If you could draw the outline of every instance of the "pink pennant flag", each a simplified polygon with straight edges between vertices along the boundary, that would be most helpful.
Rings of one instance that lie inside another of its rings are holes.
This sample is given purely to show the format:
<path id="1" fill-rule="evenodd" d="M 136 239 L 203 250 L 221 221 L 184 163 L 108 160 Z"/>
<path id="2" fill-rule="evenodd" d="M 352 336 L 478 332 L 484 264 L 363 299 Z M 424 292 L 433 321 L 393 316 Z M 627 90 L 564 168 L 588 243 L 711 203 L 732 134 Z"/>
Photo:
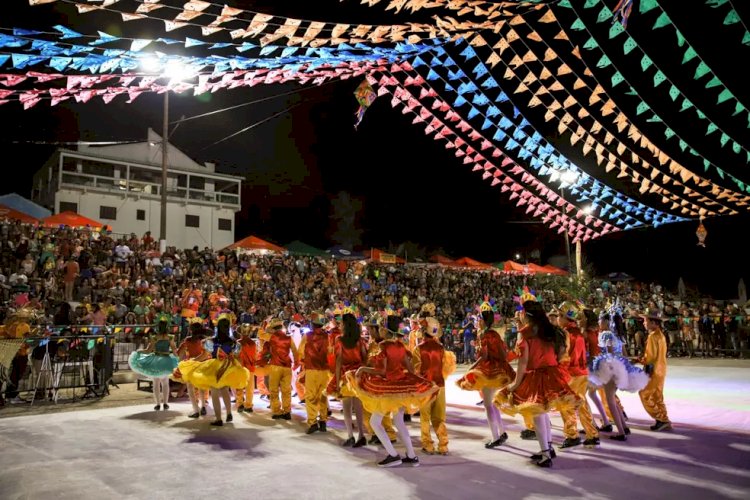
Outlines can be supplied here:
<path id="1" fill-rule="evenodd" d="M 62 95 L 64 96 L 56 97 L 52 97 L 51 100 L 51 106 L 55 106 L 61 102 L 62 102 L 69 99 L 71 97 L 68 95 Z"/>
<path id="2" fill-rule="evenodd" d="M 492 179 L 491 186 L 496 186 L 496 185 L 501 183 L 501 181 L 497 178 L 496 177 Z"/>
<path id="3" fill-rule="evenodd" d="M 505 192 L 510 190 L 510 188 L 505 184 L 504 183 L 501 187 L 501 192 Z"/>
<path id="4" fill-rule="evenodd" d="M 460 149 L 457 149 L 456 153 L 455 151 L 455 156 L 458 157 L 460 157 L 465 156 L 465 152 Z"/>
<path id="5" fill-rule="evenodd" d="M 14 93 L 14 91 L 5 89 L 0 89 L 0 99 L 4 99 Z M 54 89 L 49 89 L 52 90 L 56 90 Z"/>
<path id="6" fill-rule="evenodd" d="M 139 96 L 143 93 L 143 90 L 128 89 L 129 101 L 128 99 L 127 103 L 132 103 Z"/>
<path id="7" fill-rule="evenodd" d="M 457 126 L 461 131 L 465 132 L 472 128 L 471 127 L 466 121 L 462 120 L 461 121 Z"/>
<path id="8" fill-rule="evenodd" d="M 463 162 L 463 164 L 467 164 L 474 163 L 474 161 L 472 157 L 467 155 L 464 159 Z"/>
<path id="9" fill-rule="evenodd" d="M 465 145 L 465 141 L 461 138 L 459 137 L 454 141 L 456 145 L 456 146 L 460 147 L 464 145 Z"/>
<path id="10" fill-rule="evenodd" d="M 502 161 L 501 163 L 501 167 L 506 167 L 514 163 L 512 159 L 506 156 Z M 516 168 L 521 168 L 519 167 L 518 167 Z"/>
<path id="11" fill-rule="evenodd" d="M 485 139 L 484 139 L 481 144 L 480 149 L 483 151 L 491 147 L 492 147 L 492 143 L 489 141 Z"/>
<path id="12" fill-rule="evenodd" d="M 486 171 L 485 171 L 482 176 L 482 179 L 485 180 L 491 177 L 491 173 Z M 483 168 L 479 167 L 480 170 Z"/>
<path id="13" fill-rule="evenodd" d="M 28 78 L 24 75 L 15 75 L 5 74 L 1 76 L 6 79 L 1 81 L 0 80 L 0 84 L 7 86 L 14 86 L 26 80 Z"/>
<path id="14" fill-rule="evenodd" d="M 517 203 L 517 207 L 518 205 L 519 207 L 525 205 L 527 202 L 527 200 L 522 197 L 521 197 Z"/>
<path id="15" fill-rule="evenodd" d="M 416 124 L 419 123 L 424 122 L 424 119 L 421 117 L 417 115 L 417 117 L 416 115 L 412 121 L 412 124 Z"/>
<path id="16" fill-rule="evenodd" d="M 476 163 L 472 169 L 472 171 L 476 171 L 483 170 L 482 166 L 477 164 Z"/>
<path id="17" fill-rule="evenodd" d="M 495 148 L 492 153 L 492 157 L 498 158 L 499 157 L 503 154 L 501 152 L 499 149 Z"/>

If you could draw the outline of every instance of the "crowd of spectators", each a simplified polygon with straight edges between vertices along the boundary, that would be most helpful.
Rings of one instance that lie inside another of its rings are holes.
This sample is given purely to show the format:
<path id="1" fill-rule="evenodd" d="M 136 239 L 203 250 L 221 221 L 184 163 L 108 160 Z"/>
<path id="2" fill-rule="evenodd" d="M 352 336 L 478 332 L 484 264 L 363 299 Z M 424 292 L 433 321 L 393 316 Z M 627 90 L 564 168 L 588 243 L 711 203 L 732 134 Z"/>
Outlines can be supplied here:
<path id="1" fill-rule="evenodd" d="M 180 324 L 186 289 L 198 289 L 203 297 L 195 313 L 210 319 L 218 296 L 222 307 L 231 309 L 242 322 L 257 323 L 274 314 L 289 320 L 294 314 L 333 308 L 337 302 L 347 300 L 356 305 L 363 316 L 376 312 L 388 302 L 410 314 L 426 302 L 435 302 L 438 318 L 445 327 L 444 343 L 457 353 L 459 362 L 473 362 L 476 335 L 473 320 L 478 305 L 488 297 L 494 302 L 507 343 L 513 346 L 517 332 L 513 316 L 523 287 L 529 287 L 547 307 L 567 299 L 578 300 L 592 309 L 602 309 L 617 301 L 626 319 L 628 344 L 636 354 L 643 346 L 646 332 L 636 315 L 646 309 L 661 311 L 670 343 L 670 355 L 738 356 L 747 344 L 747 311 L 734 303 L 719 303 L 705 299 L 682 300 L 655 284 L 647 285 L 630 281 L 621 282 L 591 281 L 578 296 L 571 297 L 568 277 L 528 276 L 424 264 L 408 265 L 337 261 L 329 258 L 283 255 L 259 255 L 196 248 L 180 250 L 169 246 L 163 254 L 151 234 L 115 236 L 106 232 L 60 228 L 45 228 L 7 222 L 0 224 L 0 317 L 19 307 L 32 307 L 55 326 L 80 325 L 150 325 L 158 314 L 168 313 Z"/>

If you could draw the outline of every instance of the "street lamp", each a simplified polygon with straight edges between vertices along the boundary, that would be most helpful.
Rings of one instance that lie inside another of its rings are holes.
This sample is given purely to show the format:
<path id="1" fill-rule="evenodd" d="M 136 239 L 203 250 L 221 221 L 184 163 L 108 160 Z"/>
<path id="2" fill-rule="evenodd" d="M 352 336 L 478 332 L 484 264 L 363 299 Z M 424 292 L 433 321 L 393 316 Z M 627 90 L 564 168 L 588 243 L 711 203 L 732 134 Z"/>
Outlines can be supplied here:
<path id="1" fill-rule="evenodd" d="M 149 73 L 160 73 L 159 77 L 168 78 L 170 79 L 164 92 L 163 111 L 162 150 L 161 166 L 162 174 L 161 183 L 160 232 L 159 241 L 160 253 L 164 253 L 166 249 L 167 203 L 167 153 L 169 133 L 169 89 L 172 85 L 192 76 L 190 68 L 182 64 L 179 60 L 173 59 L 168 59 L 164 63 L 162 58 L 154 57 L 149 57 L 144 59 L 141 63 L 142 68 Z"/>

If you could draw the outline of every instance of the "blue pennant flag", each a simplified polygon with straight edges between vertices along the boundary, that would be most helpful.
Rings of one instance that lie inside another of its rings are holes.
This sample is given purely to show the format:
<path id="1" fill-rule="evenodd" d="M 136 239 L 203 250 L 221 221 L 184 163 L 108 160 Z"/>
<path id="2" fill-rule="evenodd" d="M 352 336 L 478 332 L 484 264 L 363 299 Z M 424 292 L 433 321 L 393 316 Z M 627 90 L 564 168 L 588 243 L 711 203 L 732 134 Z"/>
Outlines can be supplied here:
<path id="1" fill-rule="evenodd" d="M 472 101 L 475 105 L 482 106 L 486 106 L 489 102 L 489 100 L 486 95 L 482 94 L 475 94 L 474 99 L 473 97 Z"/>
<path id="2" fill-rule="evenodd" d="M 243 42 L 236 50 L 241 53 L 257 47 L 258 46 L 254 44 L 249 42 Z"/>
<path id="3" fill-rule="evenodd" d="M 90 41 L 89 45 L 96 46 L 115 41 L 120 40 L 120 38 L 113 36 L 101 31 L 98 31 L 99 39 L 91 42 Z"/>
<path id="4" fill-rule="evenodd" d="M 14 28 L 13 30 L 13 34 L 17 36 L 32 36 L 37 35 L 43 33 L 35 30 L 31 30 L 19 28 Z"/>
<path id="5" fill-rule="evenodd" d="M 478 111 L 475 107 L 471 106 L 471 108 L 467 115 L 469 119 L 472 119 L 473 118 L 479 114 L 479 109 Z"/>
<path id="6" fill-rule="evenodd" d="M 481 128 L 482 130 L 486 130 L 487 129 L 493 125 L 492 121 L 486 118 L 483 123 L 483 124 Z"/>
<path id="7" fill-rule="evenodd" d="M 284 58 L 292 56 L 297 52 L 298 48 L 296 47 L 287 47 L 282 50 L 281 57 Z"/>
<path id="8" fill-rule="evenodd" d="M 0 55 L 0 67 L 3 67 L 1 66 L 10 59 L 10 55 Z"/>
<path id="9" fill-rule="evenodd" d="M 432 81 L 439 79 L 441 77 L 432 69 L 430 69 L 427 76 L 427 80 Z"/>
<path id="10" fill-rule="evenodd" d="M 72 59 L 69 57 L 53 57 L 50 59 L 49 66 L 60 72 L 64 71 L 67 66 L 71 63 Z"/>
<path id="11" fill-rule="evenodd" d="M 518 154 L 519 158 L 526 160 L 530 157 L 531 157 L 531 152 L 525 149 L 521 149 Z"/>
<path id="12" fill-rule="evenodd" d="M 480 84 L 482 88 L 489 89 L 498 87 L 498 84 L 496 80 L 491 76 L 490 76 Z"/>
<path id="13" fill-rule="evenodd" d="M 0 34 L 0 48 L 5 47 L 11 47 L 16 48 L 21 47 L 25 45 L 30 42 L 27 40 L 21 39 L 11 36 Z"/>
<path id="14" fill-rule="evenodd" d="M 183 43 L 182 41 L 174 39 L 168 38 L 162 38 L 157 38 L 156 42 L 160 42 L 168 45 L 173 44 L 179 44 Z"/>
<path id="15" fill-rule="evenodd" d="M 484 64 L 480 63 L 475 67 L 473 71 L 475 74 L 477 78 L 481 78 L 483 76 L 488 73 L 487 67 Z"/>
<path id="16" fill-rule="evenodd" d="M 194 46 L 205 45 L 208 43 L 206 42 L 201 40 L 188 37 L 186 37 L 185 40 L 185 48 L 193 47 Z"/>
<path id="17" fill-rule="evenodd" d="M 505 91 L 501 91 L 496 100 L 496 102 L 503 103 L 501 102 L 505 102 L 509 100 L 508 96 L 503 92 Z"/>
<path id="18" fill-rule="evenodd" d="M 52 27 L 63 35 L 60 39 L 78 38 L 82 38 L 83 35 L 62 25 L 56 25 Z"/>
<path id="19" fill-rule="evenodd" d="M 455 88 L 452 85 L 452 84 L 446 81 L 445 84 L 445 90 L 451 92 L 455 92 Z"/>
<path id="20" fill-rule="evenodd" d="M 465 59 L 467 61 L 475 57 L 476 57 L 476 53 L 473 48 L 474 47 L 468 46 L 461 52 L 461 54 Z"/>
<path id="21" fill-rule="evenodd" d="M 232 43 L 224 42 L 218 42 L 220 43 L 215 43 L 210 46 L 208 50 L 214 50 L 221 49 L 232 46 L 233 45 Z"/>
<path id="22" fill-rule="evenodd" d="M 419 66 L 424 66 L 427 64 L 418 56 L 412 60 L 411 65 L 414 68 L 421 67 Z"/>
<path id="23" fill-rule="evenodd" d="M 507 136 L 507 134 L 502 130 L 498 128 L 495 133 L 493 137 L 493 139 L 497 142 L 501 142 L 505 140 Z"/>
<path id="24" fill-rule="evenodd" d="M 500 109 L 493 105 L 489 105 L 487 111 L 487 116 L 492 117 L 493 117 L 497 116 L 501 114 Z"/>

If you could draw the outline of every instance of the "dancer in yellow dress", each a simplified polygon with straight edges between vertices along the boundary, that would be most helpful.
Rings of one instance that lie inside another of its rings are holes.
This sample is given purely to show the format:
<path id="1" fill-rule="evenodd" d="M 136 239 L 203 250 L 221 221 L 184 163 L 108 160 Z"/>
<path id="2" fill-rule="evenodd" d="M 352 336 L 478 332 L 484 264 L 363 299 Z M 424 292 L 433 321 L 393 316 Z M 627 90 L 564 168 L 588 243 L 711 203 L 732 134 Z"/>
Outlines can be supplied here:
<path id="1" fill-rule="evenodd" d="M 645 409 L 650 416 L 657 421 L 649 428 L 653 431 L 664 431 L 672 428 L 667 412 L 663 392 L 667 369 L 667 349 L 666 338 L 661 328 L 662 318 L 658 312 L 648 310 L 643 316 L 648 334 L 644 356 L 634 361 L 643 364 L 646 372 L 650 374 L 650 380 L 647 386 L 638 393 Z"/>
<path id="2" fill-rule="evenodd" d="M 217 333 L 213 339 L 213 359 L 201 362 L 193 360 L 182 361 L 179 365 L 179 369 L 183 377 L 187 382 L 200 389 L 211 389 L 212 404 L 214 408 L 215 419 L 210 425 L 219 426 L 223 425 L 221 410 L 221 399 L 223 399 L 226 413 L 226 422 L 233 421 L 229 388 L 240 389 L 247 386 L 250 373 L 240 362 L 234 353 L 236 345 L 230 334 L 230 320 L 228 315 L 221 314 L 217 322 Z"/>

